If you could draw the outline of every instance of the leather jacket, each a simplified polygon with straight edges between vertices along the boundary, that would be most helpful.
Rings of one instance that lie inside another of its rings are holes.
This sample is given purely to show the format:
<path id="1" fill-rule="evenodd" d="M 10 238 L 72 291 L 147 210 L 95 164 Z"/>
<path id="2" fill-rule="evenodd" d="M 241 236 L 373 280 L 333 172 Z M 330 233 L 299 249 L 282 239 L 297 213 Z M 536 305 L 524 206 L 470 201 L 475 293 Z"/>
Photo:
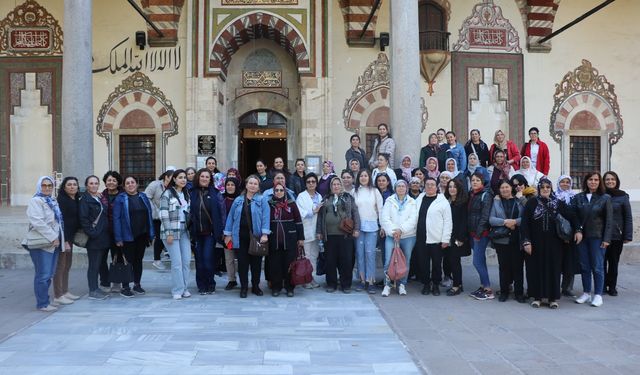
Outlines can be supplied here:
<path id="1" fill-rule="evenodd" d="M 471 194 L 469 198 L 468 207 L 468 231 L 477 238 L 479 238 L 488 231 L 490 227 L 489 222 L 489 218 L 492 206 L 493 196 L 488 186 L 483 191 L 475 195 Z"/>
<path id="2" fill-rule="evenodd" d="M 628 193 L 620 196 L 612 196 L 611 199 L 613 211 L 613 219 L 612 240 L 628 241 L 632 241 L 633 235 L 633 219 L 631 211 L 630 201 Z M 66 227 L 66 219 L 65 221 L 65 229 Z"/>
<path id="3" fill-rule="evenodd" d="M 607 194 L 593 194 L 590 202 L 587 198 L 586 193 L 582 192 L 574 196 L 571 200 L 571 204 L 577 216 L 578 226 L 577 231 L 582 231 L 584 238 L 601 238 L 603 242 L 610 243 L 612 238 L 613 222 L 613 210 L 611 201 L 611 197 Z"/>

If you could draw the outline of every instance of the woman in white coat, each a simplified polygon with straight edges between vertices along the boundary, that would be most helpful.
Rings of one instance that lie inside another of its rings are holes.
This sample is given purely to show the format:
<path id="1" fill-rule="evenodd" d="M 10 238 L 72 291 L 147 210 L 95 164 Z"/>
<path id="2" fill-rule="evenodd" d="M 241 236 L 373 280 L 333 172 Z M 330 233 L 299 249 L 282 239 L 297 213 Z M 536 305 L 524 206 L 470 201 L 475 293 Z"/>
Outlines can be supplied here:
<path id="1" fill-rule="evenodd" d="M 304 233 L 304 248 L 306 257 L 310 260 L 313 268 L 313 275 L 316 275 L 316 265 L 320 250 L 319 244 L 320 240 L 317 239 L 316 232 L 318 212 L 322 206 L 323 202 L 322 196 L 317 192 L 318 178 L 316 174 L 313 172 L 306 174 L 304 178 L 306 189 L 299 194 L 296 200 L 296 204 L 298 207 L 302 221 Z M 316 288 L 320 286 L 314 279 L 309 283 L 302 286 L 307 289 Z"/>
<path id="2" fill-rule="evenodd" d="M 395 244 L 398 243 L 407 261 L 411 259 L 412 251 L 416 241 L 416 235 L 417 215 L 418 213 L 416 201 L 408 195 L 408 186 L 407 182 L 403 180 L 399 180 L 395 185 L 395 193 L 386 200 L 380 216 L 380 223 L 382 228 L 386 234 L 385 245 L 385 263 L 384 261 L 385 285 L 382 294 L 383 298 L 389 296 L 392 284 L 387 274 Z M 406 289 L 407 275 L 399 280 L 398 294 L 402 295 L 407 295 Z"/>

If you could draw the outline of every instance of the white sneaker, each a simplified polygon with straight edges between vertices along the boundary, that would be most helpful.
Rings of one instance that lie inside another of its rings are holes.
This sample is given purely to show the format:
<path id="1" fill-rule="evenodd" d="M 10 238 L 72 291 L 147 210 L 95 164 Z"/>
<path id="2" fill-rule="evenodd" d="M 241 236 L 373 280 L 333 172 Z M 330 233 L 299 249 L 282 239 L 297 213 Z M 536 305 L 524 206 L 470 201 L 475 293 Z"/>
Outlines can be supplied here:
<path id="1" fill-rule="evenodd" d="M 182 299 L 182 295 L 178 294 L 174 294 L 173 297 L 174 300 L 180 300 Z"/>
<path id="2" fill-rule="evenodd" d="M 110 286 L 108 287 L 103 286 L 99 286 L 99 289 L 103 291 L 105 293 L 111 293 L 112 290 Z"/>
<path id="3" fill-rule="evenodd" d="M 388 297 L 390 294 L 391 288 L 389 286 L 385 285 L 383 290 L 381 294 L 383 298 L 384 297 Z"/>
<path id="4" fill-rule="evenodd" d="M 54 299 L 54 303 L 56 303 L 60 305 L 68 305 L 74 303 L 74 300 L 73 300 L 66 298 L 63 294 L 63 296 Z"/>
<path id="5" fill-rule="evenodd" d="M 318 283 L 314 280 L 312 280 L 311 283 L 310 283 L 313 288 L 317 288 L 320 287 L 320 284 Z"/>
<path id="6" fill-rule="evenodd" d="M 76 300 L 80 299 L 80 296 L 75 295 L 69 292 L 68 292 L 64 294 L 64 297 L 71 300 Z"/>
<path id="7" fill-rule="evenodd" d="M 159 270 L 166 270 L 166 267 L 163 262 L 159 260 L 154 260 L 152 264 L 153 267 Z"/>
<path id="8" fill-rule="evenodd" d="M 581 304 L 592 301 L 591 300 L 591 297 L 589 293 L 584 293 L 574 301 L 577 302 L 575 303 Z"/>
<path id="9" fill-rule="evenodd" d="M 308 284 L 304 284 L 303 287 L 305 289 L 312 289 L 313 287 L 311 283 L 306 283 Z"/>
<path id="10" fill-rule="evenodd" d="M 182 295 L 183 298 L 187 298 L 191 297 L 191 293 L 187 290 L 185 290 Z"/>
<path id="11" fill-rule="evenodd" d="M 41 311 L 46 312 L 53 312 L 58 310 L 57 307 L 53 306 L 51 304 L 46 306 L 38 309 Z"/>
<path id="12" fill-rule="evenodd" d="M 399 295 L 407 295 L 406 289 L 404 284 L 400 284 L 399 287 Z"/>
<path id="13" fill-rule="evenodd" d="M 592 302 L 591 301 L 591 306 L 598 307 L 602 306 L 603 302 L 602 296 L 600 295 L 594 295 Z"/>

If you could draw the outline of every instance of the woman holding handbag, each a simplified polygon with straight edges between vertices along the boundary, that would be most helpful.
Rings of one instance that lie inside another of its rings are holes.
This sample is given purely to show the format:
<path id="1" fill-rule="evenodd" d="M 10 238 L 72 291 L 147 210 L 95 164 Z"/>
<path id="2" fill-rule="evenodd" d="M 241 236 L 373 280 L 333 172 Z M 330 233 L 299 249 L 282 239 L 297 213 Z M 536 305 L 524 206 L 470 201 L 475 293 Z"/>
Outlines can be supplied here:
<path id="1" fill-rule="evenodd" d="M 190 203 L 189 195 L 185 188 L 187 183 L 186 172 L 181 169 L 176 169 L 173 174 L 170 182 L 167 188 L 162 194 L 160 202 L 159 216 L 161 221 L 161 238 L 166 248 L 170 255 L 171 262 L 172 288 L 171 292 L 174 300 L 179 300 L 183 298 L 187 298 L 192 295 L 188 290 L 188 285 L 190 274 L 191 246 L 189 235 L 187 228 L 187 220 L 189 219 Z"/>
<path id="2" fill-rule="evenodd" d="M 88 260 L 88 265 L 87 276 L 89 288 L 89 299 L 97 299 L 102 300 L 110 296 L 98 287 L 98 278 L 101 262 L 112 243 L 111 236 L 109 232 L 107 215 L 108 209 L 107 204 L 103 202 L 101 193 L 98 191 L 100 184 L 99 177 L 92 175 L 85 178 L 85 184 L 86 192 L 80 197 L 79 210 L 79 215 L 80 225 L 88 237 L 86 245 Z"/>
<path id="3" fill-rule="evenodd" d="M 53 196 L 54 182 L 52 178 L 47 176 L 41 176 L 38 181 L 36 188 L 36 193 L 29 202 L 26 213 L 29 220 L 29 232 L 22 245 L 28 249 L 35 269 L 34 286 L 37 309 L 44 312 L 51 312 L 58 309 L 50 304 L 49 293 L 49 287 L 53 278 L 61 243 L 64 243 L 63 222 L 63 217 L 57 202 Z"/>
<path id="4" fill-rule="evenodd" d="M 238 257 L 238 272 L 241 286 L 240 293 L 240 298 L 246 298 L 248 289 L 248 273 L 251 268 L 252 293 L 262 297 L 263 293 L 259 286 L 261 274 L 262 255 L 252 255 L 248 253 L 251 246 L 251 241 L 259 242 L 262 246 L 266 245 L 270 233 L 269 208 L 268 204 L 264 204 L 260 190 L 260 178 L 256 175 L 249 175 L 245 181 L 245 189 L 242 194 L 235 199 L 228 213 L 224 230 L 224 241 L 228 248 L 236 248 Z"/>
<path id="5" fill-rule="evenodd" d="M 412 250 L 416 243 L 417 209 L 416 201 L 408 195 L 408 183 L 404 180 L 397 180 L 395 187 L 395 194 L 387 199 L 381 211 L 380 218 L 380 224 L 386 235 L 385 242 L 386 251 L 385 252 L 384 271 L 385 275 L 384 286 L 382 296 L 386 297 L 390 295 L 392 283 L 387 274 L 395 245 L 397 243 L 408 262 L 411 258 Z M 399 295 L 406 295 L 407 273 L 399 282 L 398 291 Z"/>
<path id="6" fill-rule="evenodd" d="M 58 260 L 53 281 L 54 287 L 54 302 L 62 305 L 72 303 L 80 297 L 69 292 L 68 285 L 69 272 L 71 267 L 73 255 L 72 251 L 73 247 L 73 239 L 75 234 L 79 228 L 79 214 L 78 189 L 79 185 L 76 177 L 68 176 L 63 179 L 58 194 L 58 202 L 64 221 L 64 233 L 65 241 L 61 247 L 61 251 Z"/>
<path id="7" fill-rule="evenodd" d="M 215 248 L 216 243 L 222 241 L 222 228 L 223 210 L 221 206 L 219 192 L 211 183 L 212 176 L 210 170 L 203 168 L 198 170 L 194 178 L 195 185 L 190 194 L 191 235 L 195 240 L 196 283 L 200 295 L 211 294 L 215 293 L 215 289 L 216 283 L 214 278 L 216 273 Z"/>
<path id="8" fill-rule="evenodd" d="M 515 190 L 509 180 L 501 180 L 499 184 L 499 189 L 500 195 L 494 199 L 489 219 L 491 227 L 489 235 L 498 256 L 500 287 L 500 292 L 499 301 L 504 302 L 508 300 L 510 286 L 513 282 L 515 298 L 518 302 L 522 303 L 526 302 L 524 295 L 523 279 L 524 255 L 520 247 L 519 240 L 519 227 L 521 223 L 521 214 L 522 208 L 518 200 L 514 196 Z"/>
<path id="9" fill-rule="evenodd" d="M 302 221 L 297 207 L 295 201 L 287 199 L 286 188 L 284 184 L 276 183 L 273 188 L 273 196 L 269 199 L 268 204 L 270 208 L 270 227 L 271 233 L 269 236 L 269 258 L 270 276 L 272 296 L 278 297 L 283 287 L 286 291 L 287 297 L 294 297 L 294 285 L 291 284 L 289 272 L 289 266 L 296 258 L 298 247 L 302 247 L 304 243 L 304 235 Z"/>
<path id="10" fill-rule="evenodd" d="M 337 290 L 338 276 L 339 271 L 341 285 L 343 293 L 351 293 L 353 262 L 353 239 L 360 235 L 360 219 L 354 199 L 350 194 L 344 192 L 340 177 L 334 177 L 330 183 L 331 191 L 326 197 L 324 202 L 319 211 L 316 230 L 317 237 L 325 243 L 327 293 L 332 293 Z"/>
<path id="11" fill-rule="evenodd" d="M 133 176 L 127 176 L 124 180 L 124 191 L 116 197 L 113 212 L 113 226 L 116 245 L 125 261 L 132 264 L 134 286 L 132 291 L 128 282 L 122 284 L 120 294 L 124 297 L 133 297 L 134 293 L 142 295 L 146 292 L 141 286 L 141 279 L 143 268 L 143 260 L 145 251 L 154 235 L 153 221 L 151 204 L 145 193 L 139 192 L 137 179 Z"/>

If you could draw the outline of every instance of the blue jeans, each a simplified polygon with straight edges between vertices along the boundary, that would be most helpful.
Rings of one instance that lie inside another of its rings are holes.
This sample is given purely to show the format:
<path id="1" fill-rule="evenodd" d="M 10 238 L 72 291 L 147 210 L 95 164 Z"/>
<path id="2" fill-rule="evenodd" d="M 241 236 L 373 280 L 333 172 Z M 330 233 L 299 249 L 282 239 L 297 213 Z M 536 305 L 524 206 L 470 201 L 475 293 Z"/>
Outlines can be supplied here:
<path id="1" fill-rule="evenodd" d="M 61 249 L 58 247 L 52 252 L 36 249 L 29 251 L 35 269 L 34 284 L 34 293 L 37 301 L 36 308 L 42 308 L 47 306 L 50 304 L 49 295 L 49 290 L 54 274 L 56 267 L 57 259 Z"/>
<path id="2" fill-rule="evenodd" d="M 199 291 L 206 291 L 210 288 L 215 287 L 216 284 L 214 279 L 215 271 L 215 250 L 214 248 L 215 244 L 214 237 L 210 235 L 198 235 L 196 238 L 195 257 L 196 275 L 196 283 Z"/>
<path id="3" fill-rule="evenodd" d="M 392 236 L 386 236 L 385 243 L 385 259 L 384 263 L 385 283 L 386 287 L 391 285 L 391 280 L 386 276 L 390 263 L 392 255 L 395 242 Z M 417 237 L 413 236 L 402 239 L 400 239 L 399 244 L 406 259 L 408 268 L 411 257 L 412 252 L 416 242 L 416 238 Z M 405 285 L 407 284 L 408 272 L 403 278 L 399 280 L 400 284 Z"/>
<path id="4" fill-rule="evenodd" d="M 606 249 L 601 247 L 602 239 L 596 238 L 584 238 L 578 245 L 578 249 L 580 260 L 581 270 L 583 289 L 584 293 L 590 293 L 592 290 L 591 277 L 593 276 L 595 287 L 594 294 L 599 295 L 603 295 L 604 283 L 604 261 Z"/>
<path id="5" fill-rule="evenodd" d="M 378 232 L 360 232 L 360 234 L 356 240 L 356 260 L 359 278 L 360 280 L 372 283 L 375 279 L 376 263 L 376 241 L 378 236 Z"/>
<path id="6" fill-rule="evenodd" d="M 166 240 L 163 240 L 165 247 L 169 253 L 171 261 L 172 289 L 172 295 L 181 295 L 187 290 L 190 274 L 191 246 L 189 236 L 185 229 L 181 229 L 180 238 L 173 240 L 172 244 L 168 244 Z"/>
<path id="7" fill-rule="evenodd" d="M 490 282 L 486 260 L 486 250 L 489 240 L 488 236 L 482 237 L 478 240 L 477 240 L 471 236 L 470 239 L 472 246 L 473 260 L 473 264 L 479 275 L 482 286 L 486 288 L 489 288 L 491 284 Z"/>

